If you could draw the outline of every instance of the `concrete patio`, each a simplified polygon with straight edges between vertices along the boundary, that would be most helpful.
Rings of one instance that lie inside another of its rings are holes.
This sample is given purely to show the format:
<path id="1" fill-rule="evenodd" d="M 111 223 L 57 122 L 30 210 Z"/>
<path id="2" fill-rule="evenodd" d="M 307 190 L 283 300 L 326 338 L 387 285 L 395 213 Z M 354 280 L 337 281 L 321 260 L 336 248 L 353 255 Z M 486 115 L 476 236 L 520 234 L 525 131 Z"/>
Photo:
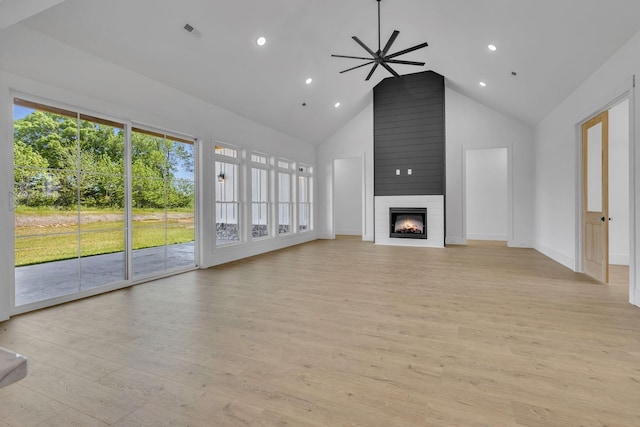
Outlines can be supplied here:
<path id="1" fill-rule="evenodd" d="M 75 293 L 83 290 L 90 289 L 125 280 L 125 252 L 116 253 L 71 259 L 15 268 L 15 305 L 19 306 Z M 156 273 L 181 267 L 187 267 L 195 265 L 195 251 L 194 242 L 181 244 L 134 250 L 133 255 L 133 278 L 142 277 L 149 274 Z"/>

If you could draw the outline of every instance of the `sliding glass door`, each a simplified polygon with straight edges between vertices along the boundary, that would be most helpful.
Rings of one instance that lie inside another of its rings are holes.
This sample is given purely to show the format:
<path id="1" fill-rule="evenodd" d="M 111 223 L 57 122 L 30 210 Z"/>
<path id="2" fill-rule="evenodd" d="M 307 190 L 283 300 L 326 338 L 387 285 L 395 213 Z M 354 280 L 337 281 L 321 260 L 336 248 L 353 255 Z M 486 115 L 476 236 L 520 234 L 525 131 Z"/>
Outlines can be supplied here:
<path id="1" fill-rule="evenodd" d="M 15 305 L 19 306 L 75 293 L 125 279 L 124 140 L 123 124 L 31 102 L 16 98 L 14 112 L 14 134 L 15 274 Z"/>
<path id="2" fill-rule="evenodd" d="M 150 275 L 157 276 L 167 271 L 195 266 L 195 157 L 193 141 L 148 130 L 134 128 L 131 133 L 131 156 L 126 155 L 128 143 L 124 124 L 109 120 L 17 98 L 14 102 L 14 175 L 15 307 L 29 305 L 40 306 L 42 301 L 58 299 L 108 285 L 112 287 Z"/>

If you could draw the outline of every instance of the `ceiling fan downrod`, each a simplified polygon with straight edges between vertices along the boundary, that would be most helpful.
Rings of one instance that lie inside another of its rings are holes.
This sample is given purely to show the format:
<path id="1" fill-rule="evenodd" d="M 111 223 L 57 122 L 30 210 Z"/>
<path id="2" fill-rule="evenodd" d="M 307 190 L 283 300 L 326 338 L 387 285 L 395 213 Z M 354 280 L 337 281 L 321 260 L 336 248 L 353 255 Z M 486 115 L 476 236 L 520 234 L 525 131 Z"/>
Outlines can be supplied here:
<path id="1" fill-rule="evenodd" d="M 378 18 L 378 53 L 381 52 L 381 14 L 380 9 L 381 11 L 381 5 L 380 7 L 381 0 L 377 0 Z"/>

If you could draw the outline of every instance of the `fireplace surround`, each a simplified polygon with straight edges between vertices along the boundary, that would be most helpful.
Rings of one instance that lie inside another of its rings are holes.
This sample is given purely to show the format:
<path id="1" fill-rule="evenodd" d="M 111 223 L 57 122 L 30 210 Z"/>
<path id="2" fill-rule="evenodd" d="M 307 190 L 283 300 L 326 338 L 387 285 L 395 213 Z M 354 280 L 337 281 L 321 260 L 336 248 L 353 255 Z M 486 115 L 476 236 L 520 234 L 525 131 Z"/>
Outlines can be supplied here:
<path id="1" fill-rule="evenodd" d="M 427 208 L 409 208 L 389 207 L 389 238 L 427 239 Z"/>
<path id="2" fill-rule="evenodd" d="M 444 248 L 444 231 L 445 227 L 444 196 L 440 195 L 416 195 L 412 196 L 374 196 L 374 242 L 378 245 L 404 246 L 413 247 Z M 428 211 L 428 217 L 425 223 L 428 238 L 417 239 L 407 238 L 396 238 L 390 237 L 390 209 L 395 207 L 418 208 L 426 208 Z"/>

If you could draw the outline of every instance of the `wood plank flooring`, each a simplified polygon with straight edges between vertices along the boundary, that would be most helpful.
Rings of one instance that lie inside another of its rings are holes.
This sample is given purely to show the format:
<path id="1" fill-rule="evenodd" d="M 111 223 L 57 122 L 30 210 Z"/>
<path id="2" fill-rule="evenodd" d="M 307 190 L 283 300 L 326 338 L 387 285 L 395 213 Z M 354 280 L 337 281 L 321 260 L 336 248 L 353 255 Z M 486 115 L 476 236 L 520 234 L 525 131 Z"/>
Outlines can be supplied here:
<path id="1" fill-rule="evenodd" d="M 555 426 L 640 426 L 640 310 L 628 304 L 626 283 L 603 285 L 565 268 L 532 250 L 507 248 L 502 245 L 474 245 L 434 249 L 379 246 L 353 239 L 322 240 L 205 270 L 196 271 L 16 317 L 0 325 L 0 345 L 29 356 L 31 370 L 25 380 L 0 390 L 0 426 Z"/>

